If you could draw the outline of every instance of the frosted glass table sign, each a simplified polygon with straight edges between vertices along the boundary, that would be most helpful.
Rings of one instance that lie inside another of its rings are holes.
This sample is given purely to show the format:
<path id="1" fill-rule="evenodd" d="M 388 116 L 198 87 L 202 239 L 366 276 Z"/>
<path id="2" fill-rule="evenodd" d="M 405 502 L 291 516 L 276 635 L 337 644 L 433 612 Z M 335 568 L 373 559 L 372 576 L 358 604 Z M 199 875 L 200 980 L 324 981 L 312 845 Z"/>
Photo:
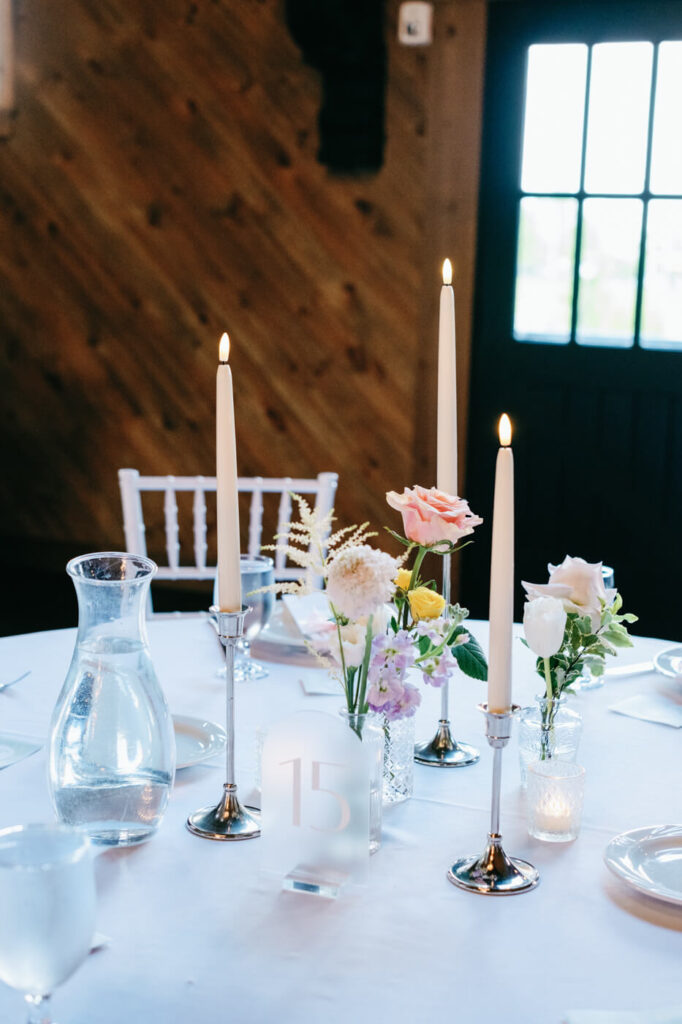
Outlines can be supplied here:
<path id="1" fill-rule="evenodd" d="M 301 711 L 270 727 L 263 749 L 262 770 L 262 861 L 264 870 L 279 877 L 284 889 L 335 898 L 350 884 L 366 884 L 369 858 L 369 795 L 371 758 L 366 746 L 338 716 L 318 711 Z"/>

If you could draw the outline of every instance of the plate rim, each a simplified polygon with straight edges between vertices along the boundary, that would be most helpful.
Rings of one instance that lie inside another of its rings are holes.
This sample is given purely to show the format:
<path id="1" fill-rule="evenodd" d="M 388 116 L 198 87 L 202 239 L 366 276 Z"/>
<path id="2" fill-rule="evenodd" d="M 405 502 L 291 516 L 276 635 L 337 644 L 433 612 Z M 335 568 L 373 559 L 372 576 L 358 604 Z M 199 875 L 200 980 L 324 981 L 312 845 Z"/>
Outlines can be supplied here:
<path id="1" fill-rule="evenodd" d="M 641 879 L 635 876 L 618 861 L 616 861 L 610 852 L 617 844 L 621 844 L 622 850 L 635 845 L 644 839 L 658 832 L 663 838 L 667 835 L 678 837 L 682 840 L 682 824 L 659 825 L 641 826 L 635 829 L 625 831 L 613 837 L 606 846 L 603 856 L 606 867 L 617 877 L 639 892 L 651 898 L 663 901 L 671 905 L 682 906 L 682 888 L 677 896 L 671 889 L 662 892 L 642 883 Z"/>
<path id="2" fill-rule="evenodd" d="M 176 722 L 181 725 L 191 723 L 195 726 L 198 725 L 203 728 L 209 726 L 213 735 L 217 735 L 220 743 L 215 749 L 209 751 L 205 751 L 196 758 L 190 761 L 185 761 L 181 764 L 176 764 L 176 770 L 182 770 L 185 768 L 192 767 L 220 753 L 225 749 L 226 737 L 226 732 L 223 726 L 206 718 L 184 714 L 171 714 L 175 732 L 175 726 Z"/>
<path id="3" fill-rule="evenodd" d="M 681 660 L 682 660 L 682 645 L 678 644 L 666 648 L 655 655 L 653 659 L 654 668 L 659 674 L 671 679 L 678 679 L 680 674 L 665 669 L 661 667 L 660 662 L 661 657 L 669 654 L 674 651 L 679 651 Z"/>

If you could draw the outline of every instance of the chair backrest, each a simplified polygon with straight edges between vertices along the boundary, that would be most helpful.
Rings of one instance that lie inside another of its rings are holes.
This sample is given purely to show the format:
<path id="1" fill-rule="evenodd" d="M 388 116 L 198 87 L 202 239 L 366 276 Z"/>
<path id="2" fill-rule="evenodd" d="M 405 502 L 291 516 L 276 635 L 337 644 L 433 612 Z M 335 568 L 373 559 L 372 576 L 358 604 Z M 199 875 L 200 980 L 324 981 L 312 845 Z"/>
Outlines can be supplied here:
<path id="1" fill-rule="evenodd" d="M 142 492 L 164 493 L 164 515 L 167 565 L 159 565 L 156 578 L 171 580 L 212 580 L 216 574 L 216 566 L 207 564 L 206 493 L 216 492 L 216 478 L 200 476 L 142 476 L 136 469 L 122 468 L 119 473 L 126 551 L 147 555 Z M 307 497 L 322 516 L 333 508 L 339 474 L 324 471 L 314 479 L 280 478 L 238 478 L 238 490 L 251 494 L 248 537 L 248 555 L 260 554 L 262 542 L 263 496 L 267 494 L 279 494 L 276 532 L 283 535 L 292 517 L 291 492 Z M 177 492 L 193 492 L 193 564 L 180 564 L 180 532 Z M 290 581 L 305 577 L 307 570 L 298 566 L 287 565 L 285 553 L 279 549 L 274 554 L 276 581 Z"/>

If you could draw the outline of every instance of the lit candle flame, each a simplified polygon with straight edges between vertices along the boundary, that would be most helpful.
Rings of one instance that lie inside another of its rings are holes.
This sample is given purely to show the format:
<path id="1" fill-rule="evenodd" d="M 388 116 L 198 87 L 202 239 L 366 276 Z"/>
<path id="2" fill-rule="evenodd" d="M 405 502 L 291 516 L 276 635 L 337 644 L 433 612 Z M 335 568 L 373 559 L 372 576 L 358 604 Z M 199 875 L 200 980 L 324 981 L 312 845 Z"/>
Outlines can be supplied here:
<path id="1" fill-rule="evenodd" d="M 451 285 L 452 281 L 452 268 L 451 261 L 447 258 L 443 261 L 442 272 L 443 285 Z"/>
<path id="2" fill-rule="evenodd" d="M 230 345 L 229 335 L 225 332 L 220 339 L 219 348 L 219 361 L 222 363 L 227 363 L 229 359 Z"/>
<path id="3" fill-rule="evenodd" d="M 500 417 L 498 429 L 500 445 L 504 447 L 511 446 L 512 432 L 511 422 L 508 415 L 505 413 Z"/>

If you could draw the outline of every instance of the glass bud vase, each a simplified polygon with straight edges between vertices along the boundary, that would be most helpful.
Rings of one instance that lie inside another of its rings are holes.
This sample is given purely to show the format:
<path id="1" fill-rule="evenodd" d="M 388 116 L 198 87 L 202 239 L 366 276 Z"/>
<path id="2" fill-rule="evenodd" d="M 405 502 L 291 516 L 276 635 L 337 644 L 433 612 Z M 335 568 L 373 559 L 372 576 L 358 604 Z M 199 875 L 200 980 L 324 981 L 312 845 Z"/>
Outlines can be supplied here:
<path id="1" fill-rule="evenodd" d="M 571 762 L 575 762 L 582 730 L 582 718 L 578 711 L 568 705 L 567 698 L 564 696 L 556 698 L 536 697 L 536 704 L 520 710 L 518 737 L 522 786 L 526 786 L 526 773 L 528 764 L 553 758 Z"/>
<path id="2" fill-rule="evenodd" d="M 384 749 L 383 774 L 383 805 L 391 805 L 408 799 L 413 795 L 414 780 L 415 717 L 411 716 L 390 721 L 383 715 Z"/>
<path id="3" fill-rule="evenodd" d="M 145 557 L 125 553 L 109 552 L 85 555 L 68 562 L 67 569 L 77 592 L 79 619 L 74 655 L 51 719 L 48 748 L 49 787 L 54 808 L 61 822 L 82 827 L 96 844 L 122 846 L 143 842 L 154 834 L 165 811 L 173 783 L 175 764 L 175 741 L 171 717 L 151 661 L 145 627 L 145 603 L 156 564 Z"/>
<path id="4" fill-rule="evenodd" d="M 370 751 L 370 777 L 368 797 L 369 801 L 369 846 L 370 854 L 377 852 L 381 845 L 384 736 L 382 721 L 383 716 L 373 712 L 363 714 L 353 713 L 344 708 L 338 712 L 344 720 L 360 739 L 362 743 L 368 746 Z"/>

